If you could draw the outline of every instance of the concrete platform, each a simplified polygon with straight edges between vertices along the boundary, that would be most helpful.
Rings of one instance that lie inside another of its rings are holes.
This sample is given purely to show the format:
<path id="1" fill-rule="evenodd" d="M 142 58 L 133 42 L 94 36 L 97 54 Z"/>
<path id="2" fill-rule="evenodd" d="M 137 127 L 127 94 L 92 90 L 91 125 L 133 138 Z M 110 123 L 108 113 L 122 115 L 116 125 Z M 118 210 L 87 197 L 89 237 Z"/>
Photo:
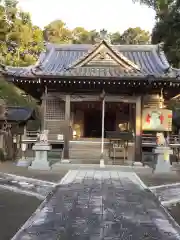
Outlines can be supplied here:
<path id="1" fill-rule="evenodd" d="M 49 239 L 53 240 L 58 239 L 72 239 L 76 240 L 99 239 L 109 240 L 114 239 L 148 240 L 152 239 L 163 240 L 175 240 L 180 239 L 180 227 L 172 218 L 162 206 L 152 193 L 141 181 L 135 173 L 129 172 L 124 173 L 115 170 L 107 171 L 85 170 L 72 170 L 64 177 L 60 183 L 54 190 L 54 191 L 20 230 L 12 240 L 34 239 L 33 240 Z"/>

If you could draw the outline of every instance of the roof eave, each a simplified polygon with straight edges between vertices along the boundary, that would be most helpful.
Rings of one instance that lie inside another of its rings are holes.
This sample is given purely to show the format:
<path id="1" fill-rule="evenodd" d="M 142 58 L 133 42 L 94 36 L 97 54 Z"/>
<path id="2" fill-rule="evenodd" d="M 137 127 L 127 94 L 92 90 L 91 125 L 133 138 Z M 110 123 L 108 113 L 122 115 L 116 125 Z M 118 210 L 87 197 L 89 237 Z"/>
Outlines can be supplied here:
<path id="1" fill-rule="evenodd" d="M 178 77 L 166 76 L 155 76 L 151 75 L 139 76 L 125 76 L 117 77 L 109 76 L 111 77 L 93 76 L 74 76 L 56 75 L 36 75 L 36 79 L 39 84 L 39 79 L 45 80 L 48 79 L 50 80 L 55 79 L 65 80 L 66 79 L 71 79 L 72 81 L 77 79 L 78 80 L 105 80 L 109 79 L 114 80 L 130 80 L 135 81 L 144 80 L 148 80 L 149 82 L 160 81 L 165 81 L 169 82 L 173 81 L 180 82 L 180 80 Z M 34 81 L 34 78 L 25 76 L 11 76 L 15 79 L 19 78 L 23 80 L 28 80 L 33 79 Z"/>

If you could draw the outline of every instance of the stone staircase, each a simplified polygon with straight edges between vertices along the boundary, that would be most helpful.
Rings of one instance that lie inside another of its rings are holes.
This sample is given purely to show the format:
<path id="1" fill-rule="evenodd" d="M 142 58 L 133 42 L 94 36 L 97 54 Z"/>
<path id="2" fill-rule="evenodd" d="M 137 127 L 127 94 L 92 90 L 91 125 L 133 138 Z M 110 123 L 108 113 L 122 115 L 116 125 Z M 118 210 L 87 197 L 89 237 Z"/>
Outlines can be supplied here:
<path id="1" fill-rule="evenodd" d="M 81 162 L 92 163 L 99 163 L 100 159 L 101 151 L 101 141 L 99 140 L 79 140 L 77 141 L 71 141 L 70 144 L 70 149 L 69 156 L 70 154 L 70 159 L 72 162 L 76 160 L 80 160 Z M 104 155 L 104 160 L 107 161 L 109 160 L 108 153 L 108 142 L 105 142 Z"/>
<path id="2" fill-rule="evenodd" d="M 101 152 L 101 139 L 92 139 L 94 140 L 88 139 L 84 139 L 76 141 L 71 141 L 70 144 L 70 151 L 69 153 L 70 157 L 70 161 L 73 163 L 80 163 L 85 164 L 83 163 L 91 164 L 95 163 L 99 164 Z M 117 158 L 113 159 L 113 153 L 111 153 L 111 158 L 109 158 L 108 150 L 109 148 L 109 142 L 105 140 L 104 149 L 104 159 L 106 164 L 124 165 L 125 164 L 127 160 L 124 160 L 123 157 L 123 151 L 119 149 L 117 149 L 116 153 L 116 157 Z M 132 151 L 132 147 L 130 147 L 130 153 L 128 158 L 130 157 L 131 160 Z"/>

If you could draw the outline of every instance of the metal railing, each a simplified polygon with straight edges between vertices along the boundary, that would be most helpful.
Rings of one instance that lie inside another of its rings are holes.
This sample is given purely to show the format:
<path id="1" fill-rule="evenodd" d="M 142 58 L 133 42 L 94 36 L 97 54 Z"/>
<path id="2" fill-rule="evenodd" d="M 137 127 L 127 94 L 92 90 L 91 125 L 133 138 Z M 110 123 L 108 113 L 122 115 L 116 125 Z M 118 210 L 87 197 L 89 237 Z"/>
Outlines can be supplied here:
<path id="1" fill-rule="evenodd" d="M 27 137 L 32 138 L 37 138 L 37 137 L 39 133 L 39 131 L 27 131 L 26 134 Z"/>

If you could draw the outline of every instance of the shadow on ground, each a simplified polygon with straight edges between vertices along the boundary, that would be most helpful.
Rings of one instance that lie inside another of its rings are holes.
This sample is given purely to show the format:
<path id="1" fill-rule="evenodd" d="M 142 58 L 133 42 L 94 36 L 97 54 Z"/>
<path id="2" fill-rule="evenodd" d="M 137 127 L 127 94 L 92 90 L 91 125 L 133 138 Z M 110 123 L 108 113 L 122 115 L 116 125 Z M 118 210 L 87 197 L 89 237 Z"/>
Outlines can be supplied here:
<path id="1" fill-rule="evenodd" d="M 0 239 L 3 240 L 10 240 L 15 234 L 18 230 L 25 222 L 37 208 L 40 205 L 41 201 L 36 198 L 16 193 L 7 190 L 1 189 L 0 190 Z"/>

